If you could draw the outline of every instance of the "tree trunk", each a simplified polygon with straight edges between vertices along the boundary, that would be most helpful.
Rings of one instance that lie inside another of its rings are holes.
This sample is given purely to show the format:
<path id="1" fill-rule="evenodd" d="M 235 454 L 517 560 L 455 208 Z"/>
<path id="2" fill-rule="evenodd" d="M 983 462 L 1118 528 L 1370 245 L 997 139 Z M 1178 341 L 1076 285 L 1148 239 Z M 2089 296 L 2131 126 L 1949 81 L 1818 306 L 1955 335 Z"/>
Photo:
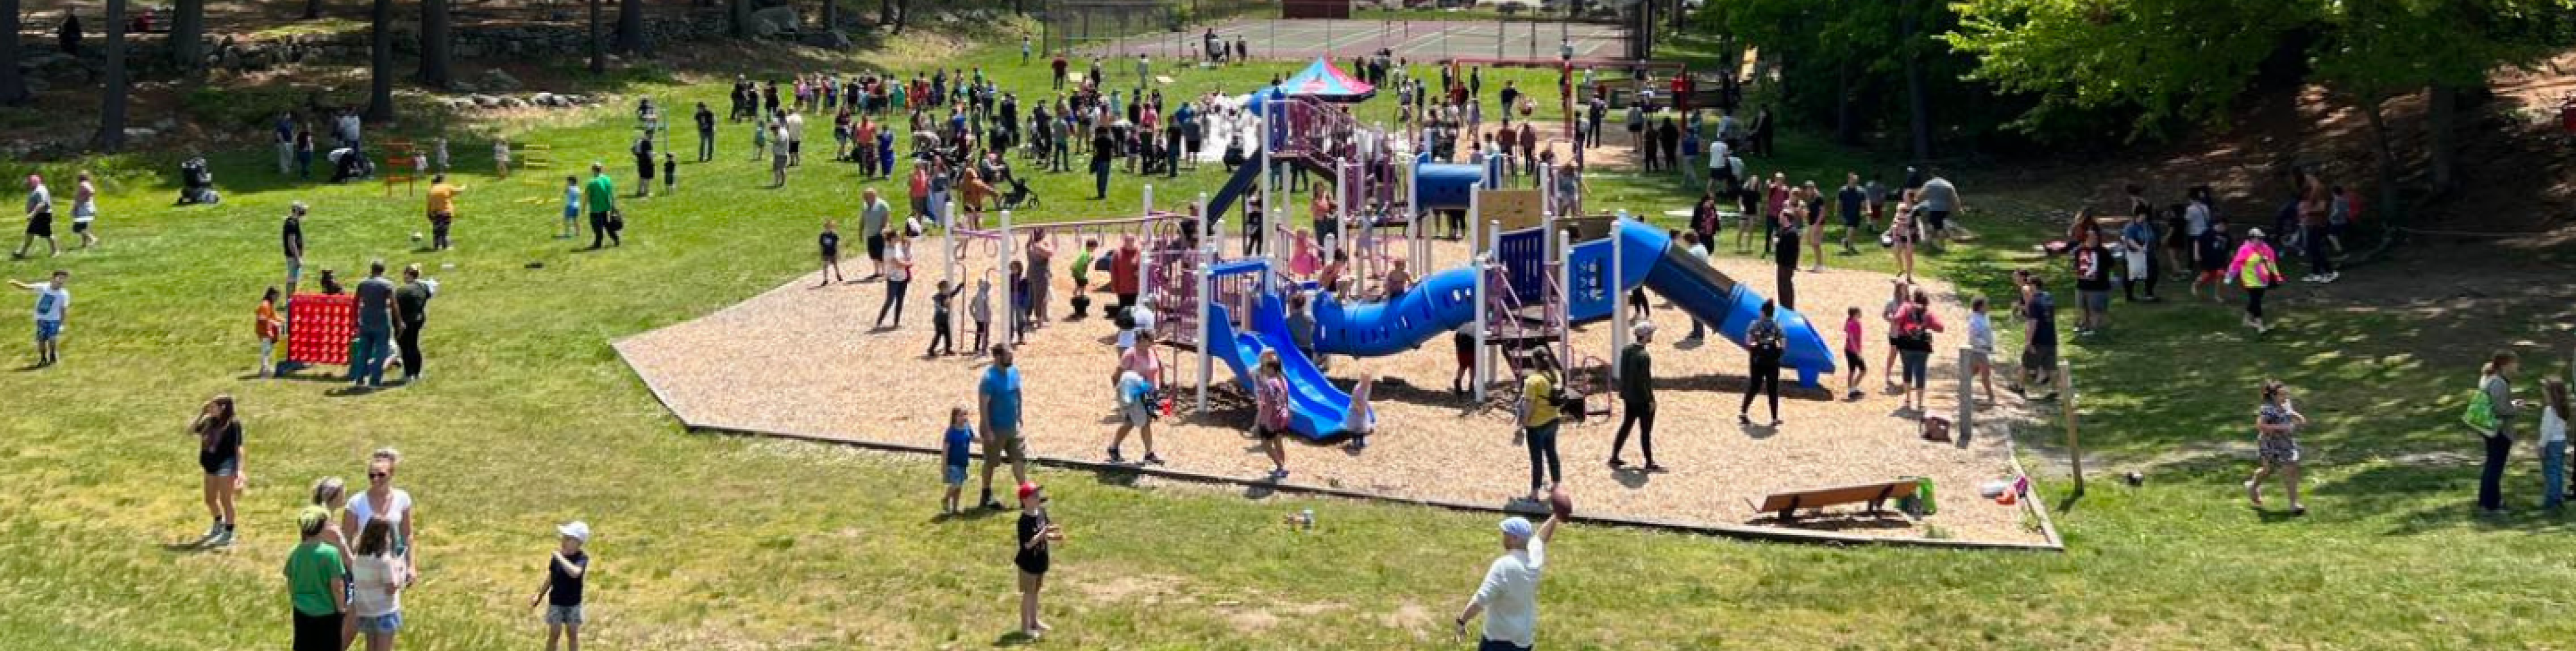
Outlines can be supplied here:
<path id="1" fill-rule="evenodd" d="M 588 25 L 587 49 L 589 70 L 594 73 L 602 73 L 606 71 L 603 41 L 603 5 L 606 0 L 588 0 Z M 735 0 L 738 6 L 748 0 Z"/>
<path id="2" fill-rule="evenodd" d="M 18 0 L 0 0 L 0 34 L 8 34 L 13 36 L 0 40 L 0 106 L 14 107 L 25 106 L 32 103 L 33 98 L 18 68 L 20 44 L 17 38 L 21 25 Z"/>
<path id="3" fill-rule="evenodd" d="M 173 62 L 185 73 L 192 73 L 205 67 L 204 34 L 205 0 L 176 0 L 171 7 L 171 18 L 169 40 Z"/>
<path id="4" fill-rule="evenodd" d="M 106 41 L 105 45 L 106 77 L 101 97 L 100 129 L 94 140 L 95 148 L 104 151 L 115 151 L 123 146 L 129 84 L 125 53 L 126 0 L 106 0 Z"/>
<path id="5" fill-rule="evenodd" d="M 421 59 L 418 74 L 421 83 L 432 88 L 447 89 L 452 81 L 452 14 L 450 10 L 450 0 L 421 0 L 422 14 L 419 34 Z"/>
<path id="6" fill-rule="evenodd" d="M 732 35 L 736 38 L 752 38 L 754 34 L 750 24 L 751 20 L 750 0 L 727 0 L 728 22 Z"/>
<path id="7" fill-rule="evenodd" d="M 2372 213 L 2382 232 L 2377 246 L 2355 259 L 2370 259 L 2385 251 L 2397 238 L 2398 228 L 2408 210 L 2401 203 L 2401 196 L 2398 185 L 2401 164 L 2393 148 L 2392 135 L 2385 121 L 2383 113 L 2385 97 L 2374 96 L 2362 99 L 2361 105 L 2371 134 L 2371 147 L 2375 161 L 2376 183 L 2378 187 L 2378 204 Z"/>
<path id="8" fill-rule="evenodd" d="M 322 0 L 305 0 L 302 18 L 307 20 L 321 18 Z"/>
<path id="9" fill-rule="evenodd" d="M 1845 146 L 1858 144 L 1858 126 L 1854 115 L 1856 98 L 1854 97 L 1851 66 L 1849 62 L 1837 63 L 1837 86 L 1836 141 Z"/>
<path id="10" fill-rule="evenodd" d="M 2428 88 L 2427 143 L 2431 191 L 2438 196 L 2455 188 L 2456 150 L 2453 126 L 2457 118 L 2456 106 L 2459 88 L 2437 84 Z"/>
<path id="11" fill-rule="evenodd" d="M 824 30 L 838 30 L 838 0 L 823 0 L 823 6 L 821 14 L 822 23 Z"/>
<path id="12" fill-rule="evenodd" d="M 393 66 L 392 37 L 389 29 L 392 24 L 393 0 L 373 0 L 371 12 L 371 60 L 370 101 L 364 116 L 365 120 L 381 124 L 390 122 L 396 114 L 392 96 Z"/>
<path id="13" fill-rule="evenodd" d="M 645 33 L 643 3 L 639 0 L 620 0 L 619 16 L 616 42 L 616 51 L 621 54 L 631 56 L 649 54 L 650 46 Z"/>
<path id="14" fill-rule="evenodd" d="M 892 25 L 891 33 L 900 35 L 909 17 L 908 0 L 883 0 L 885 16 L 880 23 Z"/>
<path id="15" fill-rule="evenodd" d="M 1918 163 L 1927 161 L 1932 157 L 1931 140 L 1931 127 L 1927 95 L 1919 53 L 1914 40 L 1918 38 L 1919 18 L 1914 2 L 1909 0 L 1900 5 L 1900 38 L 1899 46 L 1902 50 L 1904 73 L 1908 97 L 1912 159 Z"/>

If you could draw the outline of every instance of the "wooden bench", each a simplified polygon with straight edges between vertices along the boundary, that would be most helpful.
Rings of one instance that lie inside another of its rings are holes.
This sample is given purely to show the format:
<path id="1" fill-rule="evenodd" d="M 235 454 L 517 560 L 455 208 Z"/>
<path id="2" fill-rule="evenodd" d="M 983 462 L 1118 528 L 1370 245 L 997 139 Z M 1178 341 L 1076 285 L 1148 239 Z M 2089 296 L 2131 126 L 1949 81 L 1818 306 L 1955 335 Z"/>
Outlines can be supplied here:
<path id="1" fill-rule="evenodd" d="M 1754 511 L 1775 514 L 1778 520 L 1784 523 L 1794 521 L 1800 509 L 1820 510 L 1826 506 L 1857 503 L 1866 503 L 1868 513 L 1881 512 L 1889 500 L 1915 497 L 1920 486 L 1917 479 L 1904 479 L 1894 481 L 1769 494 L 1759 503 L 1754 505 Z"/>

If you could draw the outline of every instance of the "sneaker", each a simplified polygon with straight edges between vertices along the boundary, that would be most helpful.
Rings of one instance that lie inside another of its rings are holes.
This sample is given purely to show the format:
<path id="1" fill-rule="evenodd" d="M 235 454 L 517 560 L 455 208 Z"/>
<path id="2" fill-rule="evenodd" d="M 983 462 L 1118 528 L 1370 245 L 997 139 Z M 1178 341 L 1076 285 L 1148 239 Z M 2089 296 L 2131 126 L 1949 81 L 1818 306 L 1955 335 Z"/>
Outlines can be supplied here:
<path id="1" fill-rule="evenodd" d="M 1643 467 L 1643 471 L 1649 473 L 1661 473 L 1668 472 L 1666 468 L 1655 463 L 1649 462 Z"/>
<path id="2" fill-rule="evenodd" d="M 1738 417 L 1739 424 L 1745 425 L 1749 425 L 1753 424 L 1752 418 L 1751 420 L 1748 414 L 1740 413 Z"/>
<path id="3" fill-rule="evenodd" d="M 1625 468 L 1627 463 L 1623 460 L 1615 457 L 1607 460 L 1607 466 L 1615 470 Z"/>
<path id="4" fill-rule="evenodd" d="M 2300 278 L 2301 282 L 2307 282 L 2314 283 L 2323 282 L 2323 276 L 2315 274 L 2310 274 Z"/>
<path id="5" fill-rule="evenodd" d="M 2331 272 L 2324 275 L 2321 282 L 2326 283 L 2332 283 L 2339 279 L 2341 273 L 2337 272 Z"/>
<path id="6" fill-rule="evenodd" d="M 235 541 L 235 530 L 229 527 L 222 527 L 220 531 L 208 542 L 208 546 L 213 547 L 230 547 Z"/>
<path id="7" fill-rule="evenodd" d="M 225 533 L 225 528 L 219 521 L 210 525 L 209 529 L 205 533 L 200 536 L 199 540 L 209 542 L 215 541 Z"/>
<path id="8" fill-rule="evenodd" d="M 1850 400 L 1859 400 L 1864 396 L 1863 392 L 1857 389 L 1852 389 L 1846 394 L 1846 398 Z"/>
<path id="9" fill-rule="evenodd" d="M 1107 462 L 1111 464 L 1122 464 L 1126 463 L 1118 447 L 1111 447 L 1107 449 Z"/>
<path id="10" fill-rule="evenodd" d="M 1142 464 L 1152 466 L 1161 466 L 1166 462 L 1155 454 L 1149 453 L 1142 458 Z"/>
<path id="11" fill-rule="evenodd" d="M 1276 482 L 1283 481 L 1291 474 L 1283 468 L 1271 471 L 1267 476 L 1270 481 Z"/>

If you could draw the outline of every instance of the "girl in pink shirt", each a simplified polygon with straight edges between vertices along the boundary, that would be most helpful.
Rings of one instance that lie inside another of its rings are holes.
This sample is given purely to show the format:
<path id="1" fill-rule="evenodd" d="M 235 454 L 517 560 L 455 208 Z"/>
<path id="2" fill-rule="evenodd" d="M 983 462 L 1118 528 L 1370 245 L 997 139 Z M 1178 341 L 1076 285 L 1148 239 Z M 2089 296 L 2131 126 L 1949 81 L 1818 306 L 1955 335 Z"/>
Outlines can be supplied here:
<path id="1" fill-rule="evenodd" d="M 1849 368 L 1847 375 L 1847 399 L 1858 400 L 1864 395 L 1857 387 L 1866 376 L 1868 369 L 1865 364 L 1863 340 L 1864 330 L 1861 320 L 1861 310 L 1857 307 L 1848 307 L 1843 330 L 1845 341 L 1843 348 L 1846 364 Z"/>
<path id="2" fill-rule="evenodd" d="M 1275 466 L 1269 477 L 1273 481 L 1285 479 L 1289 474 L 1285 467 L 1284 443 L 1280 438 L 1288 433 L 1290 426 L 1289 405 L 1290 397 L 1279 357 L 1275 351 L 1266 350 L 1261 353 L 1259 366 L 1255 375 L 1256 418 L 1254 434 Z"/>

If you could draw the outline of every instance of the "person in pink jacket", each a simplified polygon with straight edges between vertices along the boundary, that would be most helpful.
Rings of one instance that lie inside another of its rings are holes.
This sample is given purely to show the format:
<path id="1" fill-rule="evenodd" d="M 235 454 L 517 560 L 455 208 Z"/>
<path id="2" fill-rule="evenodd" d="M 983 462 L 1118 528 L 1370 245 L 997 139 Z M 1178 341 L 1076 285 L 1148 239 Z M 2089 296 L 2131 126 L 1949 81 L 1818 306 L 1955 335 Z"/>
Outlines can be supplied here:
<path id="1" fill-rule="evenodd" d="M 2265 232 L 2258 228 L 2250 231 L 2248 237 L 2240 244 L 2227 269 L 2228 276 L 2235 279 L 2244 290 L 2246 298 L 2246 324 L 2260 334 L 2269 331 L 2264 322 L 2262 301 L 2265 290 L 2287 279 L 2278 269 L 2279 257 L 2269 243 Z"/>

